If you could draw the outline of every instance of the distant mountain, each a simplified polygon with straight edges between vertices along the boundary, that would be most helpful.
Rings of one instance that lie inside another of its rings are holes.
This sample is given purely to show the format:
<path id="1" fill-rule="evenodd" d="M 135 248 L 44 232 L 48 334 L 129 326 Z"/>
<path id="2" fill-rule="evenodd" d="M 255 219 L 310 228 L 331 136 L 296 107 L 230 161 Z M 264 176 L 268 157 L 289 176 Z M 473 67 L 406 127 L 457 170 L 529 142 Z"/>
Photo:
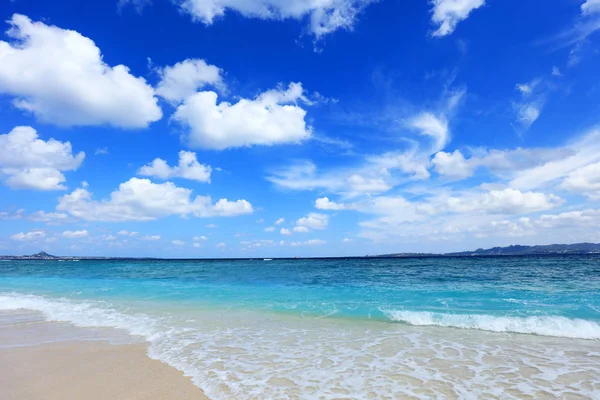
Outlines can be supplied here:
<path id="1" fill-rule="evenodd" d="M 478 249 L 474 251 L 458 252 L 445 254 L 445 256 L 486 256 L 509 255 L 536 255 L 559 254 L 589 254 L 600 253 L 600 244 L 588 243 L 578 243 L 576 244 L 563 244 L 541 245 L 531 246 L 515 245 L 504 247 L 496 247 L 489 249 Z"/>
<path id="2" fill-rule="evenodd" d="M 59 258 L 59 257 L 51 255 L 43 251 L 42 251 L 38 253 L 30 256 L 22 256 L 24 257 L 32 259 L 55 259 Z"/>
<path id="3" fill-rule="evenodd" d="M 15 256 L 0 256 L 0 259 L 16 259 L 37 260 L 49 260 L 60 259 L 63 257 L 59 257 L 52 255 L 51 255 L 43 251 L 39 252 L 39 253 L 31 255 Z"/>
<path id="4" fill-rule="evenodd" d="M 513 245 L 505 247 L 496 247 L 488 249 L 478 249 L 474 251 L 457 252 L 441 254 L 421 253 L 404 253 L 386 254 L 375 256 L 376 257 L 408 258 L 421 257 L 449 257 L 472 256 L 506 256 L 531 255 L 586 254 L 600 254 L 600 244 L 588 243 L 579 243 L 575 244 L 563 244 L 541 245 L 531 246 L 517 245 Z"/>

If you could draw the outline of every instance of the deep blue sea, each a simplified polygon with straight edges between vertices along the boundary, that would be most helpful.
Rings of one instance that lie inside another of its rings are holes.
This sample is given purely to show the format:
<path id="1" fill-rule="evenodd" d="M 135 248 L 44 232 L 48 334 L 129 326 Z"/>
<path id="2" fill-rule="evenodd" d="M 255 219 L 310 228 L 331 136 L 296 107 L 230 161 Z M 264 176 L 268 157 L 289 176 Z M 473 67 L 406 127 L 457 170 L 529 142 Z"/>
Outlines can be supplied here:
<path id="1" fill-rule="evenodd" d="M 18 310 L 38 311 L 46 321 L 111 332 L 148 341 L 149 355 L 184 371 L 212 399 L 457 398 L 566 398 L 573 396 L 600 398 L 600 256 L 550 256 L 538 257 L 297 260 L 175 261 L 0 261 L 0 310 L 7 315 Z"/>

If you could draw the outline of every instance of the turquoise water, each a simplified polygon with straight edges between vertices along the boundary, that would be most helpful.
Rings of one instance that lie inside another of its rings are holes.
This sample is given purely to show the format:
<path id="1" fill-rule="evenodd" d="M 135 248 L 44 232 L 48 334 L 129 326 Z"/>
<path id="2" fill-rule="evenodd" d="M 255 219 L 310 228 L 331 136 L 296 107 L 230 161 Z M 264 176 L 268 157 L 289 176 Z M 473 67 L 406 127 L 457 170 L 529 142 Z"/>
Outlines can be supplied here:
<path id="1" fill-rule="evenodd" d="M 507 398 L 534 394 L 563 397 L 571 393 L 594 399 L 600 377 L 600 257 L 593 256 L 536 257 L 387 259 L 190 261 L 13 261 L 0 263 L 0 310 L 30 309 L 42 312 L 46 319 L 90 328 L 105 327 L 123 330 L 149 341 L 149 354 L 184 371 L 212 398 L 375 398 L 490 397 Z M 581 374 L 572 384 L 560 384 L 560 375 Z M 532 369 L 513 377 L 518 368 Z M 522 360 L 514 360 L 514 352 L 524 355 Z"/>

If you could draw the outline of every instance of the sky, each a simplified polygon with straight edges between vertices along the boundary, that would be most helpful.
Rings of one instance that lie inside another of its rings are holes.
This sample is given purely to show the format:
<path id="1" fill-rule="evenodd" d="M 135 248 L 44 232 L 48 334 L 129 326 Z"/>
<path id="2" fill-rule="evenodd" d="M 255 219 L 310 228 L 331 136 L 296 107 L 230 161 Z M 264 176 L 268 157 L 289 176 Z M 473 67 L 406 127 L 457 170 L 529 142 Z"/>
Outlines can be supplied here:
<path id="1" fill-rule="evenodd" d="M 255 257 L 352 256 L 407 252 L 448 252 L 517 244 L 600 242 L 600 0 L 126 0 L 82 1 L 13 0 L 0 2 L 0 254 L 30 254 L 43 250 L 57 255 L 179 257 Z"/>

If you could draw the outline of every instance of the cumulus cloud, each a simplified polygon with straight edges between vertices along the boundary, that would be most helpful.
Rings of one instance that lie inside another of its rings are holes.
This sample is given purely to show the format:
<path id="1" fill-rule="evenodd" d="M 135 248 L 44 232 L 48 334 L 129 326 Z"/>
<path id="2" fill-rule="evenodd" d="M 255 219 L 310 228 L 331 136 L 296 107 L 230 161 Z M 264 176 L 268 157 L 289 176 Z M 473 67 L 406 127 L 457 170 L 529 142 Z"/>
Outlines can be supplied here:
<path id="1" fill-rule="evenodd" d="M 212 169 L 209 165 L 200 164 L 197 159 L 196 153 L 187 151 L 179 151 L 179 162 L 178 166 L 170 167 L 165 160 L 157 158 L 151 163 L 141 168 L 138 172 L 139 175 L 159 178 L 164 180 L 177 177 L 202 182 L 210 182 L 210 180 Z"/>
<path id="2" fill-rule="evenodd" d="M 283 218 L 280 218 L 275 221 L 275 225 L 279 225 L 285 223 L 285 218 L 281 217 Z"/>
<path id="3" fill-rule="evenodd" d="M 275 227 L 268 227 L 263 230 L 266 232 L 273 232 L 275 231 Z"/>
<path id="4" fill-rule="evenodd" d="M 128 236 L 132 237 L 140 235 L 139 234 L 139 233 L 134 231 L 132 232 L 126 230 L 122 230 L 117 233 L 117 234 L 123 236 Z"/>
<path id="5" fill-rule="evenodd" d="M 452 153 L 438 152 L 432 160 L 432 163 L 439 174 L 453 179 L 463 179 L 472 176 L 474 172 L 474 167 L 472 164 L 468 163 L 460 151 L 457 150 Z"/>
<path id="6" fill-rule="evenodd" d="M 309 213 L 306 217 L 302 217 L 295 222 L 298 227 L 304 227 L 312 229 L 323 229 L 327 228 L 329 216 L 324 214 L 314 213 Z"/>
<path id="7" fill-rule="evenodd" d="M 297 143 L 310 137 L 313 129 L 305 122 L 306 111 L 297 104 L 301 101 L 308 102 L 303 93 L 303 89 L 301 83 L 291 83 L 287 90 L 279 89 L 264 92 L 254 99 L 241 99 L 235 104 L 224 102 L 218 103 L 218 94 L 211 91 L 198 92 L 186 98 L 176 111 L 172 118 L 190 130 L 186 136 L 187 143 L 192 147 L 222 150 L 227 148 L 257 145 L 272 145 L 290 143 Z"/>
<path id="8" fill-rule="evenodd" d="M 174 240 L 173 239 L 172 244 L 176 246 L 181 246 L 185 245 L 185 242 L 180 240 Z"/>
<path id="9" fill-rule="evenodd" d="M 53 190 L 63 190 L 67 188 L 62 184 L 67 180 L 62 172 L 78 169 L 85 157 L 85 153 L 81 152 L 76 155 L 73 154 L 71 144 L 67 142 L 62 142 L 52 139 L 44 141 L 39 138 L 35 129 L 23 126 L 15 128 L 7 134 L 0 135 L 0 176 L 4 178 L 4 183 L 11 188 L 20 189 Z"/>
<path id="10" fill-rule="evenodd" d="M 280 234 L 286 236 L 292 235 L 292 233 L 289 229 L 285 228 L 283 228 L 280 230 Z"/>
<path id="11" fill-rule="evenodd" d="M 332 201 L 327 197 L 322 197 L 324 198 L 318 198 L 315 202 L 315 207 L 320 210 L 343 210 L 347 209 L 345 204 L 342 204 L 336 203 Z"/>
<path id="12" fill-rule="evenodd" d="M 254 18 L 276 20 L 294 19 L 299 20 L 308 19 L 310 32 L 318 38 L 340 29 L 352 30 L 357 18 L 364 8 L 377 0 L 328 0 L 320 1 L 290 0 L 243 0 L 239 1 L 219 0 L 179 0 L 181 9 L 190 14 L 192 18 L 205 24 L 210 24 L 230 11 L 234 11 L 248 18 Z"/>
<path id="13" fill-rule="evenodd" d="M 31 21 L 27 16 L 16 14 L 8 21 L 11 27 L 6 34 L 13 42 L 0 41 L 0 92 L 14 96 L 13 106 L 35 115 L 40 121 L 65 126 L 109 125 L 126 128 L 143 128 L 162 117 L 162 112 L 157 103 L 153 88 L 142 78 L 131 74 L 128 67 L 121 65 L 111 67 L 104 62 L 100 50 L 92 40 L 75 31 Z"/>
<path id="14" fill-rule="evenodd" d="M 62 234 L 63 237 L 70 239 L 74 239 L 87 237 L 89 235 L 87 230 L 80 230 L 78 231 L 64 231 Z"/>
<path id="15" fill-rule="evenodd" d="M 431 2 L 433 6 L 432 13 L 432 23 L 437 25 L 437 29 L 431 34 L 435 37 L 441 37 L 449 35 L 453 33 L 458 23 L 468 18 L 472 11 L 479 8 L 485 4 L 485 0 L 432 0 Z"/>
<path id="16" fill-rule="evenodd" d="M 24 233 L 23 232 L 15 234 L 10 237 L 12 240 L 19 241 L 35 241 L 43 239 L 46 237 L 46 232 L 43 230 L 32 230 L 32 231 Z"/>
<path id="17" fill-rule="evenodd" d="M 112 192 L 109 199 L 101 200 L 94 200 L 91 192 L 85 188 L 79 188 L 67 195 L 60 197 L 57 210 L 66 212 L 74 217 L 92 221 L 147 221 L 174 215 L 186 216 L 191 215 L 198 217 L 233 216 L 253 213 L 253 209 L 251 204 L 245 200 L 230 201 L 224 198 L 213 204 L 209 196 L 197 196 L 192 199 L 192 190 L 178 187 L 171 182 L 156 184 L 147 179 L 133 178 L 120 185 L 118 189 Z"/>
<path id="18" fill-rule="evenodd" d="M 303 226 L 297 226 L 293 228 L 293 232 L 300 233 L 308 233 L 309 231 L 309 229 L 307 227 Z"/>
<path id="19" fill-rule="evenodd" d="M 159 69 L 160 81 L 156 88 L 156 94 L 162 97 L 173 104 L 177 104 L 195 93 L 200 89 L 206 86 L 224 87 L 222 70 L 216 66 L 207 64 L 203 59 L 187 59 L 182 62 Z"/>
<path id="20" fill-rule="evenodd" d="M 327 244 L 325 243 L 327 242 L 319 239 L 311 239 L 311 240 L 300 242 L 292 242 L 291 241 L 290 246 L 298 247 L 296 246 L 314 246 Z"/>

